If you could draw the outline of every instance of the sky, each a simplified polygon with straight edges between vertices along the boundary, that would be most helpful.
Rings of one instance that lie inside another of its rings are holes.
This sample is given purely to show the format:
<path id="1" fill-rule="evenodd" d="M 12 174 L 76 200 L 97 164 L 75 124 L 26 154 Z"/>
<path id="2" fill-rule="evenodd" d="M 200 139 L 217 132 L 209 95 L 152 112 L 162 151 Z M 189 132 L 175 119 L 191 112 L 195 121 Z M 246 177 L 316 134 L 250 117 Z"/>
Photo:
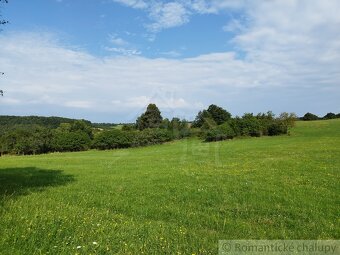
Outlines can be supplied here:
<path id="1" fill-rule="evenodd" d="M 58 116 L 87 119 L 94 122 L 133 122 L 145 109 L 149 103 L 156 103 L 164 117 L 177 117 L 193 120 L 198 111 L 216 104 L 239 116 L 246 112 L 294 112 L 299 115 L 310 112 L 323 116 L 328 112 L 340 113 L 340 1 L 333 0 L 151 0 L 9 0 L 9 4 L 0 4 L 2 18 L 11 21 L 0 31 L 0 71 L 6 73 L 0 77 L 0 87 L 5 93 L 0 99 L 0 115 L 29 115 Z"/>

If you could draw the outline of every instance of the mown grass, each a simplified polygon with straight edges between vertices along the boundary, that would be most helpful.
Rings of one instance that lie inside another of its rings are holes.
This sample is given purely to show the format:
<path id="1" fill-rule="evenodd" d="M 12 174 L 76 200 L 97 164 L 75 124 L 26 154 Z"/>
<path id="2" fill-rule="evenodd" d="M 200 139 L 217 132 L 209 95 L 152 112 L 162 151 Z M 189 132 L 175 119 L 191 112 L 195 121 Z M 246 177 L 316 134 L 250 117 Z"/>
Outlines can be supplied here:
<path id="1" fill-rule="evenodd" d="M 339 213 L 340 209 L 340 120 L 299 122 L 289 136 L 253 138 L 213 143 L 204 143 L 194 138 L 151 147 L 109 151 L 92 151 L 77 153 L 59 153 L 36 156 L 13 157 L 9 156 L 0 158 L 0 254 L 193 254 L 217 254 L 218 239 L 340 239 Z"/>

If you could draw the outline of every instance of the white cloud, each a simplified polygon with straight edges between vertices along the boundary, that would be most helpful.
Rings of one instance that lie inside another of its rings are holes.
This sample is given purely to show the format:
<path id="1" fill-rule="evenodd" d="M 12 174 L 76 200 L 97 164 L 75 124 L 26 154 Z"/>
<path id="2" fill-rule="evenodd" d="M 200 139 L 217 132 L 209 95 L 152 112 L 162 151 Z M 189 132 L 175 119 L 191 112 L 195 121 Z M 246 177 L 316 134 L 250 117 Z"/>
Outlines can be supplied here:
<path id="1" fill-rule="evenodd" d="M 147 12 L 150 20 L 150 23 L 145 26 L 150 32 L 155 33 L 159 32 L 165 29 L 181 26 L 189 22 L 191 16 L 195 14 L 216 14 L 222 11 L 239 9 L 245 7 L 248 0 L 176 0 L 172 1 L 156 0 L 151 1 L 133 0 L 113 0 L 113 2 L 119 3 L 132 8 L 143 10 Z"/>
<path id="2" fill-rule="evenodd" d="M 173 50 L 169 51 L 159 53 L 163 55 L 164 55 L 164 56 L 176 58 L 181 56 L 182 55 L 179 51 Z"/>
<path id="3" fill-rule="evenodd" d="M 113 35 L 109 35 L 109 43 L 114 45 L 114 47 L 108 46 L 110 47 L 105 47 L 104 49 L 110 52 L 116 53 L 116 54 L 129 56 L 134 55 L 140 55 L 141 53 L 140 51 L 133 47 L 130 43 L 126 41 L 122 38 L 115 34 Z"/>
<path id="4" fill-rule="evenodd" d="M 129 49 L 121 47 L 120 48 L 114 47 L 105 47 L 105 51 L 106 49 L 107 51 L 116 53 L 127 56 L 136 55 L 140 55 L 141 53 L 141 52 L 135 49 Z"/>
<path id="5" fill-rule="evenodd" d="M 189 15 L 188 11 L 182 4 L 175 2 L 171 2 L 169 3 L 161 3 L 153 4 L 150 9 L 150 13 L 149 15 L 153 23 L 148 25 L 149 30 L 153 32 L 157 32 L 168 28 L 180 26 L 188 22 L 189 20 Z"/>
<path id="6" fill-rule="evenodd" d="M 143 9 L 147 7 L 148 6 L 146 2 L 142 0 L 111 0 L 114 2 L 120 3 L 133 8 Z"/>
<path id="7" fill-rule="evenodd" d="M 338 31 L 340 24 L 340 3 L 336 1 L 262 1 L 243 6 L 247 24 L 241 23 L 242 27 L 233 40 L 236 47 L 245 53 L 243 58 L 238 58 L 235 52 L 213 53 L 186 59 L 150 59 L 135 55 L 139 52 L 124 53 L 118 44 L 110 50 L 121 52 L 123 56 L 107 57 L 96 57 L 78 49 L 66 47 L 53 36 L 44 34 L 0 34 L 0 70 L 4 70 L 6 75 L 0 79 L 0 88 L 6 91 L 5 98 L 0 98 L 1 114 L 13 112 L 20 109 L 21 113 L 38 114 L 44 109 L 60 109 L 60 115 L 65 112 L 64 108 L 87 111 L 89 118 L 97 118 L 101 114 L 117 116 L 118 120 L 131 120 L 144 109 L 147 103 L 154 102 L 161 106 L 161 110 L 173 115 L 188 116 L 192 118 L 198 110 L 211 103 L 219 104 L 238 114 L 247 111 L 296 111 L 299 115 L 309 110 L 320 114 L 329 111 L 340 111 L 339 101 L 340 93 L 340 35 Z M 218 7 L 219 12 L 228 7 Z M 214 3 L 218 6 L 217 2 L 212 1 L 208 7 Z M 200 1 L 190 1 L 195 4 Z"/>
<path id="8" fill-rule="evenodd" d="M 119 37 L 115 34 L 113 35 L 109 35 L 109 42 L 115 45 L 120 46 L 125 46 L 129 44 L 128 42 L 123 39 Z"/>

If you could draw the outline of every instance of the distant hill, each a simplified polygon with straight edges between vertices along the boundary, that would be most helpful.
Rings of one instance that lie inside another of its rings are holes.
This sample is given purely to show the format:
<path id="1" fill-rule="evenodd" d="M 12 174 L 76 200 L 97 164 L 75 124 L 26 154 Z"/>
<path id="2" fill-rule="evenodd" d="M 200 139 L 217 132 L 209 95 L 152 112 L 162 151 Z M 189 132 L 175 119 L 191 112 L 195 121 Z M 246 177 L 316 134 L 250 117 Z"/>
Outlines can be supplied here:
<path id="1" fill-rule="evenodd" d="M 78 119 L 73 119 L 69 118 L 52 116 L 53 117 L 35 116 L 16 116 L 0 115 L 0 131 L 5 129 L 9 130 L 8 129 L 19 126 L 28 126 L 37 125 L 46 127 L 51 128 L 56 128 L 62 123 L 71 123 L 77 120 Z M 89 125 L 90 125 L 95 128 L 101 128 L 105 129 L 114 127 L 118 125 L 119 124 L 109 123 L 93 123 L 90 121 L 82 119 L 84 121 Z"/>
<path id="2" fill-rule="evenodd" d="M 71 123 L 77 120 L 73 119 L 61 117 L 56 117 L 30 116 L 12 116 L 0 115 L 0 128 L 13 126 L 32 125 L 39 125 L 51 128 L 56 128 L 62 123 Z M 87 120 L 83 120 L 86 122 L 90 125 L 92 125 L 93 124 L 89 121 Z"/>

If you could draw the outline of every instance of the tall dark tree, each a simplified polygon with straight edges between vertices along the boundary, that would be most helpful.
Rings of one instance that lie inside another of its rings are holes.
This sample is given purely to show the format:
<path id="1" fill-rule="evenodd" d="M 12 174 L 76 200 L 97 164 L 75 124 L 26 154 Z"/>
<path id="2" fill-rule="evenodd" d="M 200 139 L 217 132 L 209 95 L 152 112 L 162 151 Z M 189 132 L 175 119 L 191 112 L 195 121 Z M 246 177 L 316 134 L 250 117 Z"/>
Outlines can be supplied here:
<path id="1" fill-rule="evenodd" d="M 214 121 L 219 125 L 226 122 L 231 118 L 231 114 L 227 111 L 221 107 L 213 104 L 209 106 L 207 110 L 211 115 Z"/>
<path id="2" fill-rule="evenodd" d="M 337 115 L 335 113 L 329 112 L 331 113 L 327 113 L 323 118 L 324 119 L 333 119 L 337 118 Z"/>
<path id="3" fill-rule="evenodd" d="M 208 123 L 212 123 L 212 122 L 218 125 L 222 124 L 226 122 L 231 119 L 231 114 L 227 111 L 221 107 L 220 107 L 213 104 L 209 106 L 207 110 L 200 111 L 196 117 L 192 125 L 194 127 L 201 127 L 206 124 Z"/>
<path id="4" fill-rule="evenodd" d="M 305 114 L 302 118 L 302 120 L 308 121 L 317 120 L 320 118 L 316 115 L 308 112 L 308 113 Z"/>
<path id="5" fill-rule="evenodd" d="M 199 112 L 196 117 L 192 124 L 192 127 L 197 128 L 199 128 L 203 126 L 208 120 L 209 123 L 209 120 L 213 120 L 212 115 L 206 110 L 202 110 L 204 111 L 199 111 Z"/>
<path id="6" fill-rule="evenodd" d="M 154 104 L 149 104 L 147 108 L 145 113 L 144 113 L 137 119 L 136 124 L 137 128 L 140 130 L 142 130 L 148 128 L 159 128 L 161 125 L 163 119 L 161 115 L 161 113 L 157 106 Z"/>

